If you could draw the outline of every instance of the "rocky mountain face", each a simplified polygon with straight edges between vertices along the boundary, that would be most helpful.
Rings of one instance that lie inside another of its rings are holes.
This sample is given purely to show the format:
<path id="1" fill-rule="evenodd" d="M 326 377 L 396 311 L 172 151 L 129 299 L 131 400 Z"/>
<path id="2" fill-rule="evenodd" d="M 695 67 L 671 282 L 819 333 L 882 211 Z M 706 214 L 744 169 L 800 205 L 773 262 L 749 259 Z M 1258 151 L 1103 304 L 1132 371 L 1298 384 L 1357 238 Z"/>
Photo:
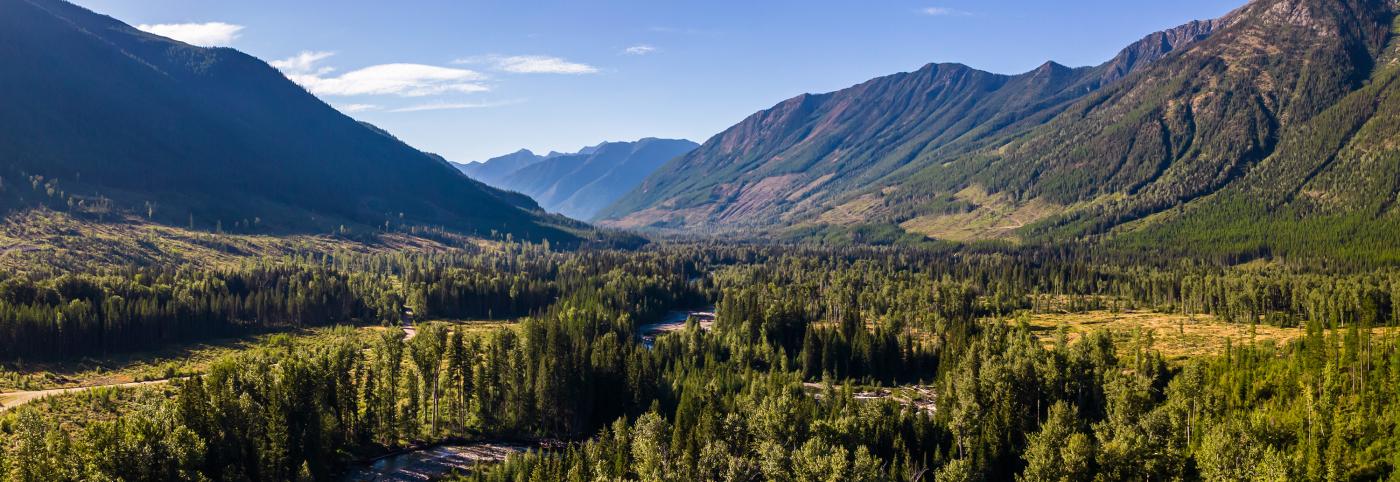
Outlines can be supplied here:
<path id="1" fill-rule="evenodd" d="M 1256 0 L 1219 19 L 1194 22 L 1146 37 L 1101 66 L 1073 69 L 1051 64 L 1018 76 L 999 76 L 956 65 L 931 65 L 914 72 L 885 77 L 830 94 L 799 96 L 750 117 L 663 168 L 599 216 L 611 225 L 679 229 L 829 229 L 874 223 L 944 239 L 1065 239 L 1108 234 L 1125 239 L 1161 239 L 1163 226 L 1186 222 L 1195 213 L 1239 212 L 1312 218 L 1340 212 L 1379 227 L 1393 219 L 1393 203 L 1360 203 L 1361 197 L 1395 198 L 1394 162 L 1384 161 L 1390 149 L 1362 126 L 1381 131 L 1394 55 L 1390 47 L 1394 6 L 1385 0 Z M 1233 241 L 1238 249 L 1270 249 L 1257 235 L 1242 233 Z M 1231 232 L 1236 225 L 1207 226 L 1197 222 L 1190 229 Z M 1242 194 L 1269 192 L 1270 198 Z"/>
<path id="2" fill-rule="evenodd" d="M 1281 160 L 1280 142 L 1304 129 L 1318 116 L 1374 79 L 1383 79 L 1386 69 L 1375 68 L 1389 38 L 1393 14 L 1387 3 L 1308 0 L 1259 0 L 1230 15 L 1212 35 L 1086 97 L 1049 122 L 1019 137 L 1007 137 L 974 155 L 949 157 L 923 168 L 902 185 L 892 204 L 929 201 L 929 193 L 956 194 L 972 186 L 997 195 L 999 202 L 1014 208 L 1039 205 L 1008 225 L 1025 224 L 1016 235 L 1060 238 L 1104 233 L 1145 218 L 1194 203 L 1192 208 L 1226 202 L 1218 193 L 1228 187 L 1254 186 L 1273 188 L 1293 181 L 1276 177 L 1265 181 L 1256 169 Z M 904 219 L 893 219 L 915 229 L 925 227 L 936 233 L 944 213 L 915 211 Z M 1322 140 L 1315 134 L 1304 134 L 1308 143 Z M 1289 170 L 1310 171 L 1293 165 Z"/>
<path id="3" fill-rule="evenodd" d="M 473 181 L 443 162 L 337 112 L 263 62 L 233 49 L 196 47 L 140 31 L 118 21 L 59 0 L 0 0 L 0 133 L 0 205 L 11 210 L 43 205 L 80 212 L 124 211 L 157 221 L 198 227 L 263 231 L 328 231 L 339 226 L 429 225 L 471 233 L 504 232 L 524 238 L 574 239 L 554 225 L 571 223 L 544 215 L 532 201 Z"/>
<path id="4" fill-rule="evenodd" d="M 914 72 L 890 75 L 830 94 L 805 94 L 753 115 L 710 140 L 696 150 L 645 181 L 642 186 L 602 212 L 600 218 L 613 225 L 633 227 L 766 226 L 788 223 L 819 214 L 833 200 L 898 172 L 906 172 L 933 153 L 973 151 L 992 136 L 1021 131 L 1043 123 L 1065 109 L 1072 102 L 1150 64 L 1173 51 L 1206 38 L 1222 21 L 1196 22 L 1149 36 L 1125 49 L 1111 61 L 1096 67 L 1074 69 L 1050 62 L 1030 72 L 1012 76 L 993 74 L 958 64 L 930 64 Z"/>
<path id="5" fill-rule="evenodd" d="M 698 144 L 685 140 L 645 138 L 634 142 L 610 142 L 586 148 L 575 154 L 551 153 L 542 157 L 525 150 L 479 163 L 458 166 L 467 174 L 496 187 L 526 194 L 536 200 L 549 211 L 560 213 L 575 219 L 590 220 L 600 210 L 637 186 L 641 180 L 665 163 L 696 148 Z"/>

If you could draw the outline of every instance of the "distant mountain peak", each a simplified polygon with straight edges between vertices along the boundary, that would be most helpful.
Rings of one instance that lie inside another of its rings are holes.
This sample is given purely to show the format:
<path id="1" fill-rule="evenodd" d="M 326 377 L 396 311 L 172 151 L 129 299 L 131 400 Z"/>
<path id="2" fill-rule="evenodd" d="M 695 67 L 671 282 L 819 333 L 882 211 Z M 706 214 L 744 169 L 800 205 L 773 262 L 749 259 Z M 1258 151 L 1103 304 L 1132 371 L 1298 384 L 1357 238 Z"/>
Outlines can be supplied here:
<path id="1" fill-rule="evenodd" d="M 509 156 L 495 158 L 484 163 L 459 166 L 467 174 L 494 186 L 523 193 L 532 197 L 548 210 L 578 219 L 589 219 L 600 209 L 631 189 L 661 164 L 698 146 L 692 141 L 649 137 L 630 142 L 603 142 L 571 154 L 552 152 L 548 155 L 525 159 Z"/>

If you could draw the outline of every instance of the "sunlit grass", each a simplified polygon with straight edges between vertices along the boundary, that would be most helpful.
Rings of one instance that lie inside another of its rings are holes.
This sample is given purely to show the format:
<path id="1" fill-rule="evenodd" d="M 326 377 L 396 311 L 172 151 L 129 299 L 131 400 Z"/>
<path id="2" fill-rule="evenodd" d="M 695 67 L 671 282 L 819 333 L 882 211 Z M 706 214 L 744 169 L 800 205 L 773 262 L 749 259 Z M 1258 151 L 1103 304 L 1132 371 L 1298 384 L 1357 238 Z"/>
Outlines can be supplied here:
<path id="1" fill-rule="evenodd" d="M 1168 359 L 1184 359 L 1190 357 L 1223 354 L 1229 346 L 1263 343 L 1282 345 L 1303 337 L 1307 331 L 1301 328 L 1287 328 L 1261 324 L 1228 323 L 1211 315 L 1192 315 L 1165 313 L 1143 310 L 1117 312 L 1099 310 L 1080 313 L 1028 313 L 1005 320 L 1014 323 L 1025 322 L 1036 337 L 1048 346 L 1054 343 L 1061 330 L 1065 330 L 1068 341 L 1072 342 L 1093 331 L 1108 330 L 1122 346 L 1132 346 L 1142 335 L 1150 333 L 1153 341 L 1152 347 Z M 1380 333 L 1396 333 L 1395 328 L 1376 328 Z"/>

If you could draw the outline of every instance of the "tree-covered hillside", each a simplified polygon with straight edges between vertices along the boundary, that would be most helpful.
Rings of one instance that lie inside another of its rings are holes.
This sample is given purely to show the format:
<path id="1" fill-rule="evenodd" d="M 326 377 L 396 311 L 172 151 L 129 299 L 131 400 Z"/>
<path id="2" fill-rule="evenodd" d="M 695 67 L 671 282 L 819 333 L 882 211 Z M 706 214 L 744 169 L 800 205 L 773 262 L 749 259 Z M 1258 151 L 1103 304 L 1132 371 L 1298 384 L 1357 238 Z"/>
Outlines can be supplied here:
<path id="1" fill-rule="evenodd" d="M 640 227 L 653 226 L 695 227 L 713 225 L 770 225 L 820 214 L 835 199 L 860 191 L 883 178 L 907 174 L 913 166 L 925 165 L 932 155 L 973 150 L 991 136 L 1022 131 L 1040 124 L 1065 108 L 1068 103 L 1146 67 L 1174 51 L 1209 37 L 1219 22 L 1193 22 L 1176 28 L 1152 34 L 1122 50 L 1115 58 L 1097 67 L 1073 69 L 1049 61 L 1033 71 L 1013 76 L 993 74 L 958 64 L 930 64 L 916 71 L 878 78 L 837 92 L 795 97 L 754 115 L 707 141 L 697 150 L 668 164 L 599 216 L 616 225 Z"/>
<path id="2" fill-rule="evenodd" d="M 549 224 L 569 222 L 544 217 L 530 200 L 474 182 L 446 164 L 340 114 L 261 61 L 232 49 L 195 47 L 147 33 L 60 0 L 2 0 L 0 8 L 0 105 L 0 204 L 9 209 L 25 209 L 39 205 L 100 215 L 121 211 L 173 225 L 256 232 L 328 232 L 342 225 L 378 227 L 428 224 L 488 236 L 492 230 L 537 239 L 571 240 L 575 237 Z"/>
<path id="3" fill-rule="evenodd" d="M 916 235 L 956 241 L 993 239 L 1054 243 L 1092 238 L 1130 249 L 1177 249 L 1244 258 L 1272 254 L 1394 258 L 1396 178 L 1389 102 L 1396 60 L 1393 3 L 1376 0 L 1255 0 L 1224 17 L 1149 36 L 1108 63 L 1092 69 L 1057 69 L 1052 65 L 1014 79 L 1064 76 L 1071 81 L 1056 89 L 1017 89 L 1019 102 L 993 101 L 1009 89 L 993 83 L 957 90 L 939 83 L 898 88 L 900 79 L 937 79 L 942 66 L 880 79 L 836 93 L 798 98 L 752 117 L 655 175 L 605 213 L 613 225 L 690 230 L 784 230 L 801 235 L 853 233 L 868 226 L 892 226 Z M 949 92 L 968 92 L 949 100 Z"/>

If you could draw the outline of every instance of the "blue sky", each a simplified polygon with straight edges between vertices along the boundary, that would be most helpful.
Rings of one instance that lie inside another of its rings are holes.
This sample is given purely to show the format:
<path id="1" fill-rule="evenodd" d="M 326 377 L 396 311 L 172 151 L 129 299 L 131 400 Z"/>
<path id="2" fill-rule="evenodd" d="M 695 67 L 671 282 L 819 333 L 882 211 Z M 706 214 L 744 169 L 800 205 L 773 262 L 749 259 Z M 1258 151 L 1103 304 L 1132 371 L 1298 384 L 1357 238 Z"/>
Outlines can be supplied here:
<path id="1" fill-rule="evenodd" d="M 465 163 L 521 149 L 570 151 L 602 141 L 657 137 L 687 138 L 701 142 L 754 112 L 801 93 L 834 91 L 877 76 L 912 70 L 930 62 L 958 62 L 998 73 L 1022 73 L 1050 59 L 1071 66 L 1098 64 L 1147 33 L 1196 19 L 1220 16 L 1243 0 L 1113 1 L 946 1 L 876 0 L 858 1 L 718 0 L 685 2 L 664 0 L 542 0 L 522 1 L 427 0 L 394 2 L 353 0 L 76 0 L 80 5 L 147 29 L 201 43 L 231 46 L 273 63 L 329 103 L 357 118 L 386 128 L 414 146 Z"/>

